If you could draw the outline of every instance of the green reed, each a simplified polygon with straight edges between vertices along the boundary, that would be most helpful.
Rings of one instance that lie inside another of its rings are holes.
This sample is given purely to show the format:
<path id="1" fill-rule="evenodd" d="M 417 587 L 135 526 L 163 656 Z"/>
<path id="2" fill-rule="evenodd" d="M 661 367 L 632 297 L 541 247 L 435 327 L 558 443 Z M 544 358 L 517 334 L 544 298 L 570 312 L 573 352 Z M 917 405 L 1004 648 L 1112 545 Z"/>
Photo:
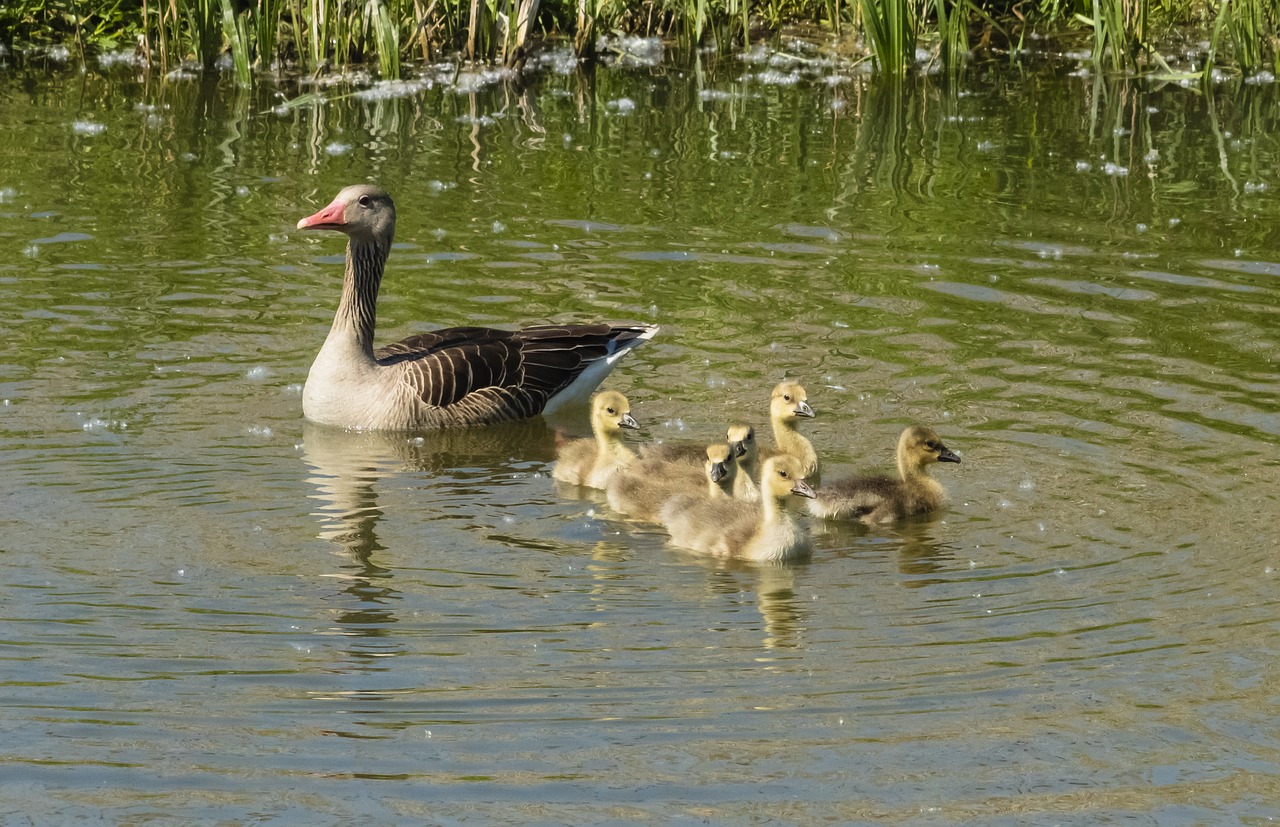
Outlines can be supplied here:
<path id="1" fill-rule="evenodd" d="M 917 13 L 910 0 L 858 0 L 862 26 L 872 47 L 875 59 L 881 70 L 891 75 L 902 75 L 914 60 L 916 44 L 914 20 Z"/>
<path id="2" fill-rule="evenodd" d="M 1016 53 L 1031 33 L 1054 35 L 1083 33 L 1091 37 L 1092 55 L 1100 71 L 1168 68 L 1152 46 L 1153 35 L 1175 25 L 1212 24 L 1206 73 L 1225 56 L 1242 72 L 1252 73 L 1280 59 L 1280 0 L 972 0 L 589 0 L 0 0 L 0 41 L 73 42 L 93 48 L 116 48 L 138 40 L 153 61 L 167 68 L 189 60 L 210 69 L 226 54 L 237 82 L 250 83 L 254 73 L 285 65 L 316 74 L 358 64 L 375 66 L 383 78 L 399 78 L 405 59 L 431 60 L 442 53 L 459 52 L 469 60 L 518 64 L 538 37 L 566 38 L 581 55 L 591 54 L 600 34 L 625 33 L 664 37 L 688 47 L 741 48 L 762 37 L 771 38 L 789 23 L 815 24 L 835 34 L 863 36 L 879 68 L 886 73 L 900 76 L 912 69 L 918 45 L 929 45 L 946 74 L 961 72 L 972 50 L 971 41 Z"/>

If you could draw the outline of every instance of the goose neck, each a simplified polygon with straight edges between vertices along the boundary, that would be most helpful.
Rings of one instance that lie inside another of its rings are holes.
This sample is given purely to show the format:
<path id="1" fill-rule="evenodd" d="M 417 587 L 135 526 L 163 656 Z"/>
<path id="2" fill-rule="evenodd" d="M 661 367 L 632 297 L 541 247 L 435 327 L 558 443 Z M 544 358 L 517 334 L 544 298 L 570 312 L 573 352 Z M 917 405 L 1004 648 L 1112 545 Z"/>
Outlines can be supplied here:
<path id="1" fill-rule="evenodd" d="M 334 327 L 342 326 L 353 331 L 360 348 L 371 356 L 373 352 L 373 337 L 376 324 L 376 302 L 389 250 L 388 246 L 373 240 L 363 240 L 352 237 L 348 242 L 346 254 L 346 267 L 341 297 Z"/>

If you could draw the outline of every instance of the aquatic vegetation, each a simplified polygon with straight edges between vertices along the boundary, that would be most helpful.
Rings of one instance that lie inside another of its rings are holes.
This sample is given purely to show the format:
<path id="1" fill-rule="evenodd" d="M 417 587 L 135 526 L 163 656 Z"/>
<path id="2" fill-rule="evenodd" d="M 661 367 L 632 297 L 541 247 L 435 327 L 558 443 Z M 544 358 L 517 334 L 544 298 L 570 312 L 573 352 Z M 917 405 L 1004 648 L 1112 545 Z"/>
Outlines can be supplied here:
<path id="1" fill-rule="evenodd" d="M 915 68 L 952 74 L 962 71 L 974 48 L 1017 59 L 1034 39 L 1090 37 L 1088 48 L 1081 50 L 1095 70 L 1149 71 L 1178 80 L 1199 75 L 1208 83 L 1219 66 L 1251 76 L 1280 68 L 1280 0 L 1034 0 L 1030 3 L 1000 4 L 979 0 L 652 0 L 624 2 L 598 0 L 185 0 L 15 0 L 0 5 L 0 42 L 43 45 L 45 58 L 64 63 L 72 53 L 134 54 L 133 63 L 158 65 L 167 75 L 187 64 L 230 72 L 240 84 L 250 84 L 255 74 L 289 68 L 316 75 L 358 64 L 374 66 L 383 80 L 400 80 L 403 60 L 413 57 L 429 64 L 443 53 L 457 52 L 468 60 L 517 67 L 531 59 L 530 44 L 539 39 L 551 45 L 557 71 L 572 72 L 581 56 L 596 55 L 620 65 L 656 66 L 667 52 L 704 48 L 727 52 L 744 48 L 750 56 L 766 41 L 778 46 L 777 33 L 790 24 L 802 24 L 809 33 L 841 53 L 871 57 L 880 71 L 897 77 Z M 1179 57 L 1185 69 L 1174 69 L 1155 43 L 1175 26 L 1206 26 L 1201 47 Z M 571 41 L 572 51 L 554 45 Z"/>

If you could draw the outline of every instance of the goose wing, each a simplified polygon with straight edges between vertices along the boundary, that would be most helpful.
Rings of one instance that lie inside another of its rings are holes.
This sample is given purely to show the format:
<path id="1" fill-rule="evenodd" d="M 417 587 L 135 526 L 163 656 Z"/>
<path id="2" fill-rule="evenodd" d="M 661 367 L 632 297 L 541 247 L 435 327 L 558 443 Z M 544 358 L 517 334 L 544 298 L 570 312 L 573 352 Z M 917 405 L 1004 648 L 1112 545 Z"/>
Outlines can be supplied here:
<path id="1" fill-rule="evenodd" d="M 654 329 L 645 325 L 599 325 L 537 326 L 514 331 L 480 327 L 459 327 L 418 334 L 382 347 L 374 355 L 382 366 L 400 366 L 402 382 L 427 406 L 444 410 L 460 424 L 480 424 L 534 416 L 541 412 L 549 399 L 564 390 L 594 366 L 606 367 L 613 357 L 652 335 Z"/>

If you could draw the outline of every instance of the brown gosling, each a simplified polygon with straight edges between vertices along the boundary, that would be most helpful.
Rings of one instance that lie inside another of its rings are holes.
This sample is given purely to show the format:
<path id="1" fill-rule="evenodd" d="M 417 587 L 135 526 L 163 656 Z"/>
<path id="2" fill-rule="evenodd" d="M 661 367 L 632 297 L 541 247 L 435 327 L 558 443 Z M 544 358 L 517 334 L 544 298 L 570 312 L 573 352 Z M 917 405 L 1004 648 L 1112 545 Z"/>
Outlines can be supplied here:
<path id="1" fill-rule="evenodd" d="M 730 426 L 727 433 L 729 446 L 733 451 L 737 471 L 733 485 L 733 497 L 749 502 L 759 502 L 760 495 L 756 480 L 759 475 L 759 453 L 753 426 L 738 423 Z"/>
<path id="2" fill-rule="evenodd" d="M 896 454 L 900 480 L 884 476 L 865 476 L 839 481 L 819 490 L 815 499 L 809 502 L 809 510 L 815 516 L 828 519 L 860 520 L 868 524 L 888 523 L 910 516 L 938 510 L 946 499 L 946 489 L 929 474 L 929 466 L 937 462 L 960 462 L 961 458 L 944 444 L 933 429 L 921 426 L 905 428 L 900 437 Z"/>
<path id="3" fill-rule="evenodd" d="M 710 491 L 721 496 L 728 496 L 721 486 L 727 478 L 731 491 L 732 481 L 730 473 L 737 470 L 730 459 L 730 449 L 727 443 L 717 443 L 704 448 L 705 468 L 698 468 L 684 462 L 647 458 L 643 457 L 612 477 L 607 488 L 608 503 L 616 511 L 638 520 L 656 521 L 661 508 L 672 497 L 686 492 L 704 489 L 710 479 Z"/>
<path id="4" fill-rule="evenodd" d="M 814 411 L 807 403 L 807 392 L 798 382 L 784 381 L 776 386 L 771 394 L 770 415 L 774 438 L 775 448 L 764 456 L 783 454 L 791 455 L 799 461 L 802 474 L 806 479 L 818 479 L 820 475 L 819 461 L 812 443 L 797 431 L 797 418 L 814 418 Z"/>
<path id="5" fill-rule="evenodd" d="M 616 391 L 601 391 L 593 398 L 590 417 L 593 437 L 570 441 L 561 447 L 552 475 L 554 479 L 573 485 L 604 489 L 613 475 L 633 462 L 635 455 L 622 439 L 622 429 L 638 429 L 638 424 L 630 414 L 630 406 L 625 396 Z"/>
<path id="6" fill-rule="evenodd" d="M 764 461 L 760 486 L 763 495 L 760 503 L 745 503 L 737 499 L 675 497 L 661 510 L 661 521 L 670 534 L 673 544 L 715 556 L 759 562 L 787 562 L 804 558 L 810 553 L 808 533 L 791 512 L 783 508 L 783 502 L 790 494 L 813 498 L 814 492 L 800 474 L 800 463 L 790 456 L 778 456 Z"/>

